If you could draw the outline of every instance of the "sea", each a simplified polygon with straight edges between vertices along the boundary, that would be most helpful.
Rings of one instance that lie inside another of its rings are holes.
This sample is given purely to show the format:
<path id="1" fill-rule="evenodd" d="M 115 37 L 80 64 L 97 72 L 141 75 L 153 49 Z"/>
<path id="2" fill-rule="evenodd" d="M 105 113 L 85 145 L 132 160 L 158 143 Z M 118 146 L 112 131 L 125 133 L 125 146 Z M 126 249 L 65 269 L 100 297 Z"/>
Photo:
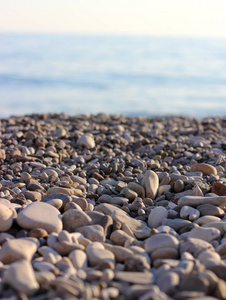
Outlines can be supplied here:
<path id="1" fill-rule="evenodd" d="M 192 116 L 200 118 L 221 116 L 226 116 L 226 39 L 210 38 L 139 36 L 110 36 L 63 34 L 48 34 L 0 33 L 0 118 L 6 118 L 10 116 L 38 113 L 65 113 L 70 115 L 103 113 L 110 114 L 120 114 L 131 117 L 138 116 L 150 117 L 155 116 Z"/>

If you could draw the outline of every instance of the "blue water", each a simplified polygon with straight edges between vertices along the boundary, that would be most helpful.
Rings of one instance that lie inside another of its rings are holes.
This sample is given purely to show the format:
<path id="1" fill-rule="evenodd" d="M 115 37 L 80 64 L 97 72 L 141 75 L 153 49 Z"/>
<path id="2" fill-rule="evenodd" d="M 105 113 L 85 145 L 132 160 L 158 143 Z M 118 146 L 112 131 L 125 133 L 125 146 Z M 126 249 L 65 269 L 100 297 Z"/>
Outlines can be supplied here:
<path id="1" fill-rule="evenodd" d="M 139 37 L 101 36 L 25 34 L 0 34 L 0 117 L 7 117 L 11 115 L 51 112 L 64 112 L 72 115 L 103 112 L 124 114 L 128 116 L 142 115 L 146 116 L 161 115 L 187 115 L 201 117 L 226 115 L 226 39 L 171 38 L 167 37 Z"/>

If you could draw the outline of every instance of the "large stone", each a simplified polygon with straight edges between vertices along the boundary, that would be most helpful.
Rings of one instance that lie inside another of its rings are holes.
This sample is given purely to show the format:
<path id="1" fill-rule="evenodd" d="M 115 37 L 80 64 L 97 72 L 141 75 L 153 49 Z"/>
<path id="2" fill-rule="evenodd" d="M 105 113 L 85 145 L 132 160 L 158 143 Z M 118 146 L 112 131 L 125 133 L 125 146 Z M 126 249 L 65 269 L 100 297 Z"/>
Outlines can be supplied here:
<path id="1" fill-rule="evenodd" d="M 3 204 L 0 204 L 0 231 L 7 231 L 12 226 L 13 220 L 13 213 L 12 209 L 9 208 Z"/>
<path id="2" fill-rule="evenodd" d="M 159 186 L 159 180 L 157 175 L 155 172 L 151 170 L 147 170 L 144 175 L 143 179 L 142 180 L 142 186 L 144 187 L 146 196 L 148 198 L 155 199 Z"/>
<path id="3" fill-rule="evenodd" d="M 37 239 L 33 238 L 21 238 L 17 239 L 11 239 L 6 241 L 2 246 L 2 247 L 0 251 L 0 261 L 1 261 L 5 264 L 10 264 L 15 261 L 22 259 L 26 259 L 26 260 L 30 261 L 37 250 L 39 245 L 39 243 Z"/>
<path id="4" fill-rule="evenodd" d="M 70 232 L 72 232 L 76 231 L 76 229 L 82 226 L 90 225 L 92 221 L 92 220 L 85 212 L 74 209 L 70 209 L 65 212 L 64 213 L 62 217 L 63 226 L 64 230 L 66 230 Z"/>
<path id="5" fill-rule="evenodd" d="M 27 295 L 31 295 L 35 293 L 38 289 L 39 285 L 35 277 L 35 275 L 32 267 L 30 263 L 26 260 L 20 260 L 16 262 L 15 262 L 9 266 L 9 267 L 5 272 L 3 276 L 3 282 L 6 283 L 14 289 L 19 293 L 23 293 Z"/>
<path id="6" fill-rule="evenodd" d="M 96 210 L 99 211 L 103 212 L 103 213 L 111 216 L 114 221 L 118 221 L 122 224 L 126 224 L 131 230 L 136 237 L 136 238 L 140 239 L 144 239 L 148 237 L 151 231 L 151 230 L 146 224 L 139 220 L 137 220 L 129 216 L 126 212 L 115 206 L 105 203 L 96 207 Z"/>
<path id="7" fill-rule="evenodd" d="M 54 207 L 48 204 L 41 202 L 33 202 L 25 207 L 24 209 L 20 211 L 17 217 L 17 222 L 22 228 L 27 229 L 43 228 L 44 229 L 49 233 L 54 232 L 60 232 L 62 229 L 61 213 Z"/>

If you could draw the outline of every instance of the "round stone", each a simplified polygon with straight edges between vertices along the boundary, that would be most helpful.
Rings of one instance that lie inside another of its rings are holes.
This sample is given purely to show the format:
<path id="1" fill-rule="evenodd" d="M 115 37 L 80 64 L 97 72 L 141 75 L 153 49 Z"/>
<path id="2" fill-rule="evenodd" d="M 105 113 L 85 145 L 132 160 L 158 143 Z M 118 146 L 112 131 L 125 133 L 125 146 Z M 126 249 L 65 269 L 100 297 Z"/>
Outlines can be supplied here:
<path id="1" fill-rule="evenodd" d="M 149 253 L 151 253 L 158 249 L 167 248 L 171 248 L 178 249 L 179 243 L 178 239 L 175 237 L 169 234 L 163 233 L 158 233 L 160 234 L 156 234 L 149 238 L 145 240 L 145 250 Z"/>
<path id="2" fill-rule="evenodd" d="M 162 225 L 162 220 L 168 216 L 168 212 L 166 208 L 161 206 L 154 208 L 149 215 L 148 220 L 148 226 L 151 228 L 156 228 Z"/>
<path id="3" fill-rule="evenodd" d="M 45 229 L 48 233 L 55 232 L 60 232 L 62 229 L 61 213 L 54 207 L 48 204 L 41 202 L 35 202 L 28 205 L 22 210 L 19 213 L 17 217 L 17 222 L 22 228 L 32 230 L 30 229 L 40 228 Z"/>

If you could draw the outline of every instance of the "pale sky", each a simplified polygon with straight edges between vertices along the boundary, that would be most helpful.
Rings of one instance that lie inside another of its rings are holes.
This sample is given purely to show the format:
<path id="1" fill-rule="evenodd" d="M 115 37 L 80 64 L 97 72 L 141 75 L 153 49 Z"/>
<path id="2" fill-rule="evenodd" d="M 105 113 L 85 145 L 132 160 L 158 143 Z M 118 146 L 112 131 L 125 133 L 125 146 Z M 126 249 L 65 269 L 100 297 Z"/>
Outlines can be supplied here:
<path id="1" fill-rule="evenodd" d="M 226 0 L 8 0 L 0 0 L 0 32 L 46 32 L 90 34 L 114 34 L 157 35 L 219 37 L 226 37 Z"/>

